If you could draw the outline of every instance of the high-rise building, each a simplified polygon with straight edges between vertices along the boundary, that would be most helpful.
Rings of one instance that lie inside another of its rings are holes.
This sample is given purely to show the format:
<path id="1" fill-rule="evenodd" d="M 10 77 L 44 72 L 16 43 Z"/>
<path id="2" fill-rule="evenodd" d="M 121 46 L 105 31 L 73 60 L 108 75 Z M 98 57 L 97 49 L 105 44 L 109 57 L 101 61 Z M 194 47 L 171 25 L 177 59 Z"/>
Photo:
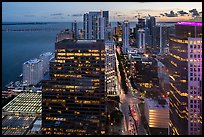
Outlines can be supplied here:
<path id="1" fill-rule="evenodd" d="M 201 91 L 202 81 L 202 38 L 188 38 L 188 111 L 189 109 L 188 116 L 188 134 L 191 135 L 201 135 L 202 133 L 202 90 Z"/>
<path id="2" fill-rule="evenodd" d="M 172 135 L 201 135 L 202 123 L 202 114 L 201 116 L 202 110 L 201 108 L 202 100 L 201 88 L 202 74 L 202 22 L 178 22 L 175 26 L 175 34 L 170 36 L 169 45 L 169 49 L 170 53 L 163 61 L 163 63 L 167 68 L 170 79 L 169 86 L 170 115 L 169 132 Z"/>
<path id="3" fill-rule="evenodd" d="M 104 14 L 105 17 L 103 17 L 102 13 L 104 12 L 88 12 L 90 13 L 85 13 L 83 17 L 83 21 L 84 35 L 84 39 L 104 39 L 105 25 L 105 19 L 107 19 L 107 14 Z"/>
<path id="4" fill-rule="evenodd" d="M 55 61 L 50 63 L 50 80 L 43 81 L 42 92 L 43 101 L 42 102 L 42 134 L 67 135 L 94 135 L 107 134 L 106 117 L 106 95 L 107 97 L 105 82 L 105 44 L 104 40 L 65 40 L 58 42 L 55 46 Z"/>
<path id="5" fill-rule="evenodd" d="M 109 11 L 103 11 L 103 16 L 105 19 L 105 27 L 108 27 L 109 23 Z"/>
<path id="6" fill-rule="evenodd" d="M 156 25 L 156 18 L 153 16 L 149 16 L 151 17 L 147 18 L 146 22 L 146 26 L 150 29 L 150 35 L 154 34 L 153 33 L 153 27 L 157 26 Z"/>
<path id="7" fill-rule="evenodd" d="M 104 41 L 113 41 L 113 31 L 111 27 L 111 24 L 107 24 L 109 25 L 106 27 L 105 35 L 104 39 L 106 40 Z"/>
<path id="8" fill-rule="evenodd" d="M 141 27 L 138 31 L 138 51 L 142 53 L 145 51 L 145 30 L 142 28 Z"/>
<path id="9" fill-rule="evenodd" d="M 169 45 L 169 41 L 170 27 L 164 24 L 160 24 L 160 49 L 159 53 L 161 54 L 165 53 L 164 49 Z"/>
<path id="10" fill-rule="evenodd" d="M 144 28 L 145 34 L 145 46 L 151 48 L 152 48 L 151 39 L 152 41 L 152 36 L 150 34 L 150 29 L 147 27 Z"/>
<path id="11" fill-rule="evenodd" d="M 105 72 L 106 78 L 105 78 L 107 94 L 109 96 L 116 96 L 118 95 L 116 89 L 116 83 L 115 74 L 116 76 L 115 67 L 115 54 L 114 45 L 114 41 L 108 40 L 109 41 L 105 41 Z"/>
<path id="12" fill-rule="evenodd" d="M 115 67 L 115 62 L 116 64 L 115 57 L 115 53 L 113 35 L 112 29 L 110 25 L 111 24 L 109 24 L 105 33 L 105 69 L 106 79 L 107 93 L 108 96 L 115 96 L 117 95 L 116 90 L 116 85 L 115 74 L 116 76 Z"/>
<path id="13" fill-rule="evenodd" d="M 122 24 L 119 22 L 117 22 L 117 25 L 114 29 L 114 31 L 115 41 L 122 42 L 122 38 L 123 30 Z"/>
<path id="14" fill-rule="evenodd" d="M 78 27 L 76 20 L 73 22 L 72 23 L 72 29 L 71 29 L 73 33 L 73 37 L 74 39 L 78 39 L 79 38 Z"/>
<path id="15" fill-rule="evenodd" d="M 123 46 L 122 44 L 123 50 L 123 54 L 126 54 L 128 49 L 129 49 L 130 41 L 130 37 L 129 39 L 130 35 L 130 25 L 128 21 L 129 20 L 125 20 L 123 23 L 122 28 L 122 34 L 123 38 L 122 36 Z"/>
<path id="16" fill-rule="evenodd" d="M 42 54 L 39 56 L 39 59 L 42 61 L 43 73 L 44 74 L 49 71 L 49 62 L 53 55 L 53 53 L 51 52 L 46 52 Z"/>
<path id="17" fill-rule="evenodd" d="M 156 25 L 156 18 L 154 16 L 150 16 L 150 17 L 146 19 L 146 27 L 150 28 L 149 29 L 149 33 L 150 31 L 149 36 L 150 34 L 149 38 L 149 42 L 148 46 L 149 44 L 152 48 L 153 44 L 153 29 Z"/>
<path id="18" fill-rule="evenodd" d="M 74 34 L 72 31 L 68 30 L 64 30 L 62 31 L 61 32 L 57 34 L 56 38 L 56 42 L 58 42 L 65 39 L 73 39 L 74 37 L 73 38 Z"/>
<path id="19" fill-rule="evenodd" d="M 136 24 L 136 28 L 139 28 L 137 29 L 142 28 L 144 29 L 145 25 L 145 19 L 141 18 L 138 18 L 138 23 Z"/>
<path id="20" fill-rule="evenodd" d="M 32 59 L 23 63 L 23 83 L 29 85 L 35 85 L 43 79 L 43 65 L 42 61 L 36 58 Z"/>

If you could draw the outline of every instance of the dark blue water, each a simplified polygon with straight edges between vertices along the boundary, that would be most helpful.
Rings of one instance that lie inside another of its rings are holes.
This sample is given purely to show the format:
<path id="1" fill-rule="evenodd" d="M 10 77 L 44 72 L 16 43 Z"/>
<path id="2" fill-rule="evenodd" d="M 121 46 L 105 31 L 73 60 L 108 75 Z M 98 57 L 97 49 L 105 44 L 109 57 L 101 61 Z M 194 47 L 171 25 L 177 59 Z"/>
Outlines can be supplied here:
<path id="1" fill-rule="evenodd" d="M 5 32 L 7 31 L 2 31 L 2 90 L 5 90 L 5 85 L 9 83 L 11 81 L 16 81 L 18 80 L 18 76 L 22 73 L 22 64 L 26 61 L 33 58 L 38 58 L 40 54 L 44 52 L 48 52 L 49 51 L 54 52 L 54 45 L 56 37 L 56 34 L 60 32 L 60 30 L 71 28 L 71 23 L 69 22 L 64 22 L 60 23 L 49 23 L 45 24 L 29 25 L 2 25 L 2 29 L 5 28 L 17 28 L 15 29 L 24 28 L 48 28 L 59 29 L 55 31 L 13 31 Z M 115 22 L 110 26 L 115 27 L 117 23 Z M 135 24 L 134 22 L 130 24 L 131 27 L 135 26 L 136 22 Z M 83 23 L 79 23 L 79 28 L 82 28 Z"/>

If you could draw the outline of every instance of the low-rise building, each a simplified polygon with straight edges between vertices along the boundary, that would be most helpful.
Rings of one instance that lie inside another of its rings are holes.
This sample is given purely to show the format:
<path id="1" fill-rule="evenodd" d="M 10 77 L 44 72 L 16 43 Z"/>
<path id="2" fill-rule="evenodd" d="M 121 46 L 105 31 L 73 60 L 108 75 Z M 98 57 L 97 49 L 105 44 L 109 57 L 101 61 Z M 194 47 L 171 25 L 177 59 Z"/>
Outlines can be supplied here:
<path id="1" fill-rule="evenodd" d="M 155 100 L 155 99 L 154 99 L 149 98 L 145 99 L 144 111 L 147 122 L 149 127 L 152 128 L 168 128 L 169 122 L 169 109 L 167 101 L 164 99 L 159 99 Z"/>

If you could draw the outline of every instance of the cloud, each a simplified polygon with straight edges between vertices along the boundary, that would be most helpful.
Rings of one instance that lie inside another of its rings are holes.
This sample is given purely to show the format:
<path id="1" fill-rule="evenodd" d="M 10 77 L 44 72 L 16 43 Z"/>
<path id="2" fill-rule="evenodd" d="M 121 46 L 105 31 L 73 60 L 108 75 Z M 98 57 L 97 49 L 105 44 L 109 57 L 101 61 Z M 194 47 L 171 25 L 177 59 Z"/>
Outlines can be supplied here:
<path id="1" fill-rule="evenodd" d="M 164 16 L 169 17 L 177 17 L 179 15 L 176 13 L 173 12 L 175 11 L 170 11 L 170 13 L 163 13 L 165 14 L 161 13 L 159 14 L 164 17 Z"/>
<path id="2" fill-rule="evenodd" d="M 73 17 L 79 17 L 83 16 L 83 14 L 72 14 Z"/>
<path id="3" fill-rule="evenodd" d="M 56 13 L 52 14 L 49 15 L 53 16 L 60 16 L 64 14 L 61 13 Z"/>
<path id="4" fill-rule="evenodd" d="M 67 16 L 70 16 L 70 14 L 67 14 Z"/>
<path id="5" fill-rule="evenodd" d="M 177 11 L 178 14 L 182 16 L 184 16 L 186 13 L 188 16 L 188 13 L 182 10 L 181 11 Z"/>
<path id="6" fill-rule="evenodd" d="M 195 9 L 189 10 L 189 12 L 192 13 L 192 16 L 198 16 L 199 14 L 197 10 Z"/>

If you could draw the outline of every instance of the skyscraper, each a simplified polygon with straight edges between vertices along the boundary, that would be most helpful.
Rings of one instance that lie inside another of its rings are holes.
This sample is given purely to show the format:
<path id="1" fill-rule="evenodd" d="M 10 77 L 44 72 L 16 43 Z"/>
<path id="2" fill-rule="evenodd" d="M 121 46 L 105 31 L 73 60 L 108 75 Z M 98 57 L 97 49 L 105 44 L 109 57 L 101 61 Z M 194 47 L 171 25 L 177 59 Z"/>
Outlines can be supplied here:
<path id="1" fill-rule="evenodd" d="M 123 22 L 122 29 L 122 34 L 123 38 L 122 36 L 123 46 L 122 44 L 123 50 L 123 54 L 126 54 L 130 44 L 129 40 L 130 40 L 129 36 L 130 38 L 130 26 L 128 20 L 126 20 Z"/>
<path id="2" fill-rule="evenodd" d="M 23 63 L 23 83 L 29 85 L 35 85 L 43 79 L 43 65 L 42 61 L 36 58 L 32 59 Z"/>
<path id="3" fill-rule="evenodd" d="M 42 92 L 43 90 L 42 113 L 42 128 L 43 126 L 42 132 L 43 134 L 66 135 L 94 135 L 107 134 L 106 127 L 106 96 L 107 96 L 105 84 L 105 42 L 102 40 L 72 40 L 66 39 L 55 44 L 55 48 L 56 54 L 55 61 L 50 63 L 50 80 L 43 81 Z"/>
<path id="4" fill-rule="evenodd" d="M 146 22 L 146 26 L 150 29 L 150 35 L 154 34 L 153 33 L 153 27 L 157 26 L 156 25 L 156 18 L 153 16 L 149 16 L 151 17 L 147 18 Z"/>
<path id="5" fill-rule="evenodd" d="M 78 39 L 79 36 L 78 31 L 78 26 L 76 20 L 73 22 L 72 23 L 72 29 L 71 29 L 73 33 L 73 37 L 74 39 Z"/>
<path id="6" fill-rule="evenodd" d="M 145 25 L 145 19 L 141 18 L 138 18 L 138 24 L 137 22 L 136 27 L 137 29 L 142 28 L 144 29 Z"/>
<path id="7" fill-rule="evenodd" d="M 103 16 L 105 19 L 105 27 L 108 27 L 109 23 L 109 11 L 103 11 Z"/>
<path id="8" fill-rule="evenodd" d="M 163 60 L 163 64 L 167 67 L 170 79 L 169 99 L 170 107 L 170 121 L 169 125 L 170 129 L 170 135 L 201 135 L 202 123 L 202 114 L 201 116 L 202 111 L 201 107 L 202 101 L 201 87 L 202 75 L 202 26 L 202 22 L 178 22 L 175 26 L 175 34 L 170 36 L 170 41 L 169 45 L 170 53 L 168 57 Z"/>
<path id="9" fill-rule="evenodd" d="M 139 52 L 142 52 L 142 54 L 145 50 L 145 30 L 143 28 L 139 28 L 138 33 L 138 46 Z"/>
<path id="10" fill-rule="evenodd" d="M 103 17 L 102 13 L 104 12 L 88 12 L 90 13 L 85 13 L 83 17 L 83 21 L 84 35 L 84 39 L 104 39 L 105 23 L 105 19 L 107 19 L 107 14 L 104 14 L 105 17 Z"/>
<path id="11" fill-rule="evenodd" d="M 150 32 L 150 33 L 149 36 L 150 34 L 149 40 L 149 44 L 152 48 L 153 46 L 153 29 L 156 25 L 156 18 L 153 16 L 151 16 L 147 18 L 146 21 L 146 27 L 148 27 Z"/>

